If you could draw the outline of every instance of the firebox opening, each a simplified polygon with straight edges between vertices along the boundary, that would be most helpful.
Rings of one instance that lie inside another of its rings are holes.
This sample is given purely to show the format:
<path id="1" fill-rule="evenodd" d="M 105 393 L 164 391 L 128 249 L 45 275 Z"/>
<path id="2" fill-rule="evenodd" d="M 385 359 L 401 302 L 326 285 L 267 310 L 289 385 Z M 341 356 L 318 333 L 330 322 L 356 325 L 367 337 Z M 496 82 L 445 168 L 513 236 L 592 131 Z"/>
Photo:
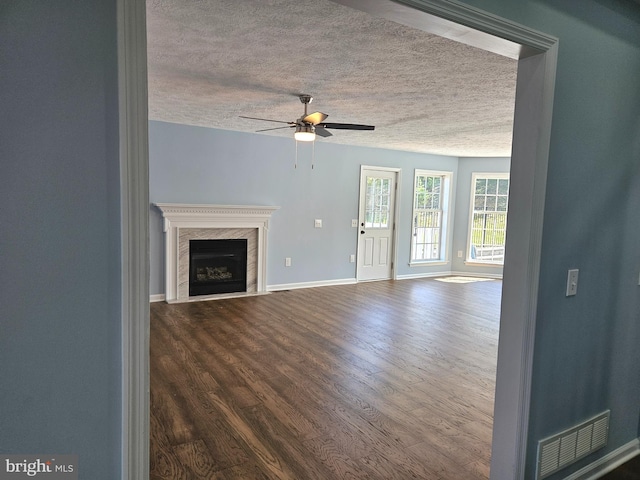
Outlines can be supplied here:
<path id="1" fill-rule="evenodd" d="M 189 240 L 189 296 L 194 296 L 222 293 L 247 292 L 247 239 L 224 239 L 222 240 Z"/>

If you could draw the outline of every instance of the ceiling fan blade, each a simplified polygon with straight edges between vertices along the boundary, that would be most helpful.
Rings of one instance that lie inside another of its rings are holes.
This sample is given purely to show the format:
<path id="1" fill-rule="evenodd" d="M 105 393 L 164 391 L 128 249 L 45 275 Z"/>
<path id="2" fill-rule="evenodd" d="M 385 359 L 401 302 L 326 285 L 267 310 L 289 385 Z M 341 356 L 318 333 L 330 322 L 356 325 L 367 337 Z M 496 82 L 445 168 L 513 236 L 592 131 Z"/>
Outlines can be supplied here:
<path id="1" fill-rule="evenodd" d="M 323 128 L 339 129 L 358 130 L 368 130 L 370 131 L 375 129 L 375 126 L 369 125 L 356 124 L 344 123 L 321 123 L 316 125 L 316 128 L 320 127 Z"/>
<path id="2" fill-rule="evenodd" d="M 294 125 L 290 125 L 288 126 L 280 127 L 276 127 L 264 129 L 257 130 L 254 132 L 261 132 L 275 130 L 289 128 L 293 128 Z"/>
<path id="3" fill-rule="evenodd" d="M 323 137 L 327 137 L 332 136 L 332 133 L 328 131 L 324 128 L 320 126 L 315 126 L 315 132 L 318 136 Z"/>
<path id="4" fill-rule="evenodd" d="M 321 112 L 315 112 L 305 116 L 302 120 L 303 122 L 308 123 L 315 125 L 325 120 L 328 116 L 328 115 Z"/>
<path id="5" fill-rule="evenodd" d="M 295 125 L 295 122 L 290 122 L 277 120 L 261 118 L 245 116 L 238 116 L 241 118 L 256 120 L 273 122 L 280 123 L 284 123 L 290 125 Z"/>

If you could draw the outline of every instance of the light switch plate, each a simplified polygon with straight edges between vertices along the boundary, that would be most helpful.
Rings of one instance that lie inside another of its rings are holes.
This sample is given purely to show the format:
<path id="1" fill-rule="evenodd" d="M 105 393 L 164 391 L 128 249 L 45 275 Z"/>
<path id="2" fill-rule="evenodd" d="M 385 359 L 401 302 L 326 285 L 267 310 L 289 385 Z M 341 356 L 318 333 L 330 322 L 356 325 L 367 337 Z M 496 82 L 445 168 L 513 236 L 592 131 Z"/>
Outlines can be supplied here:
<path id="1" fill-rule="evenodd" d="M 322 220 L 320 219 L 315 219 L 314 224 L 315 228 L 322 228 Z"/>
<path id="2" fill-rule="evenodd" d="M 573 296 L 577 294 L 578 278 L 579 269 L 569 269 L 568 272 L 566 292 L 566 296 Z"/>
<path id="3" fill-rule="evenodd" d="M 358 225 L 358 220 L 356 219 L 352 219 L 351 222 L 351 227 L 352 227 L 356 228 Z"/>

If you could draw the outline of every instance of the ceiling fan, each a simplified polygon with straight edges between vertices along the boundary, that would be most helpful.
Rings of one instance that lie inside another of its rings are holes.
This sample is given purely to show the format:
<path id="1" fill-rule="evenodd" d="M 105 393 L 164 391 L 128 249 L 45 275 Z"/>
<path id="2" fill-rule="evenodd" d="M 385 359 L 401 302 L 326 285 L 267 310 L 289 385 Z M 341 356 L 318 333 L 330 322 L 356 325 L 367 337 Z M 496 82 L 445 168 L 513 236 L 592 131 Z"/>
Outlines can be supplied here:
<path id="1" fill-rule="evenodd" d="M 328 137 L 333 135 L 325 129 L 367 130 L 374 130 L 376 126 L 359 124 L 343 123 L 331 123 L 323 122 L 329 115 L 319 112 L 315 112 L 308 115 L 307 110 L 308 105 L 313 100 L 312 96 L 306 94 L 302 94 L 298 97 L 304 105 L 304 114 L 295 121 L 285 121 L 268 119 L 245 116 L 239 116 L 243 118 L 264 121 L 284 123 L 288 126 L 270 128 L 257 130 L 257 132 L 267 131 L 286 128 L 295 128 L 294 138 L 299 141 L 314 141 L 316 135 L 323 137 Z"/>

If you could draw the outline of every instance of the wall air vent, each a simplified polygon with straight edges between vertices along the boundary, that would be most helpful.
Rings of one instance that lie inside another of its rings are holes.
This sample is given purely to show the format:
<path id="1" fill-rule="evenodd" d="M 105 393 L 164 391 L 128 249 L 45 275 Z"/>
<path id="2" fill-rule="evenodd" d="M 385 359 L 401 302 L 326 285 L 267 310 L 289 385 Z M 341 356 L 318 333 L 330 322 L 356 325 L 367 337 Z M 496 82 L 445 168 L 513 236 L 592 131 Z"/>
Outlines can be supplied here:
<path id="1" fill-rule="evenodd" d="M 610 411 L 608 410 L 578 425 L 540 441 L 538 445 L 537 479 L 541 480 L 566 467 L 589 454 L 607 445 L 609 427 Z"/>

